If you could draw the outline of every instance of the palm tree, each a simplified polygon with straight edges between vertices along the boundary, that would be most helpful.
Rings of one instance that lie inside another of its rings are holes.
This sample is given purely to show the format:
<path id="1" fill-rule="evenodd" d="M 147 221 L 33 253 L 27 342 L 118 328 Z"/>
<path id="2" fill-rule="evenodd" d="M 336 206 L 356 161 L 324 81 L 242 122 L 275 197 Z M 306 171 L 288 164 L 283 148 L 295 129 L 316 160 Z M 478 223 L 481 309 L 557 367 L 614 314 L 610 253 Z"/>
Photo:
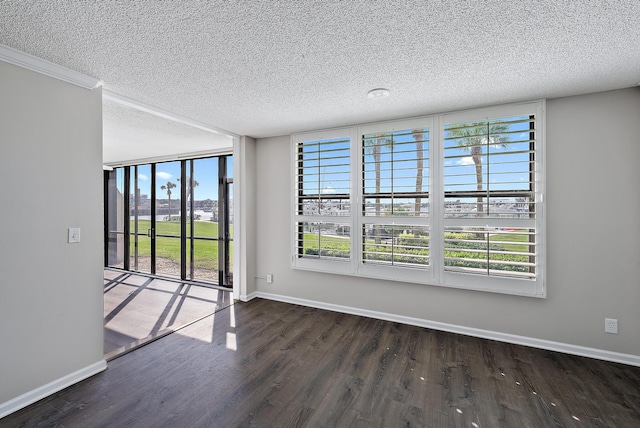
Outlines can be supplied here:
<path id="1" fill-rule="evenodd" d="M 199 186 L 199 182 L 191 177 L 187 177 L 187 187 L 186 191 L 187 199 L 188 203 L 191 200 L 191 189 L 196 187 Z M 187 214 L 189 213 L 189 209 L 190 205 L 188 204 L 187 205 Z M 176 180 L 180 181 L 180 177 Z"/>
<path id="2" fill-rule="evenodd" d="M 192 177 L 187 177 L 187 194 L 190 194 L 190 188 L 192 187 L 196 188 L 195 187 L 199 186 L 199 182 L 197 180 L 190 178 Z M 180 181 L 180 177 L 176 180 Z"/>
<path id="3" fill-rule="evenodd" d="M 423 161 L 424 148 L 423 143 L 424 133 L 424 129 L 415 129 L 411 131 L 416 143 L 416 192 L 417 194 L 422 193 L 424 160 Z M 415 200 L 415 215 L 419 216 L 421 209 L 421 197 L 417 196 Z"/>
<path id="4" fill-rule="evenodd" d="M 162 185 L 160 188 L 167 191 L 168 198 L 169 212 L 168 221 L 171 221 L 171 197 L 172 191 L 170 190 L 177 187 L 177 185 L 176 184 L 169 181 L 168 181 L 166 185 Z"/>
<path id="5" fill-rule="evenodd" d="M 483 147 L 487 147 L 487 152 L 490 145 L 499 145 L 505 148 L 508 140 L 508 136 L 502 136 L 509 128 L 507 124 L 498 122 L 473 122 L 463 124 L 458 127 L 448 129 L 449 136 L 458 139 L 458 146 L 469 152 L 474 163 L 475 167 L 477 190 L 482 192 L 483 188 L 483 170 L 482 163 Z M 483 196 L 477 196 L 477 216 L 480 217 L 483 212 Z"/>
<path id="6" fill-rule="evenodd" d="M 375 172 L 375 191 L 376 195 L 375 204 L 375 209 L 377 215 L 380 211 L 380 200 L 379 196 L 381 189 L 381 170 L 380 166 L 381 152 L 383 147 L 389 147 L 392 143 L 392 137 L 385 134 L 378 134 L 370 136 L 364 140 L 364 149 L 367 154 L 373 157 Z M 376 231 L 378 227 L 377 225 L 373 225 L 374 235 L 376 244 L 381 244 L 381 237 Z"/>

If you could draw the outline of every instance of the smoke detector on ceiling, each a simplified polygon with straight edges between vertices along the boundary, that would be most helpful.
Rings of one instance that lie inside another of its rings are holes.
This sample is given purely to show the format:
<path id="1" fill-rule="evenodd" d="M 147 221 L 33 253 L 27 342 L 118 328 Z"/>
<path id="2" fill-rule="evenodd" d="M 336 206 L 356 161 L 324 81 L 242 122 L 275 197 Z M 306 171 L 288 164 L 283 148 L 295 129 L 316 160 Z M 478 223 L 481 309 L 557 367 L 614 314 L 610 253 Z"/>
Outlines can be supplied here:
<path id="1" fill-rule="evenodd" d="M 371 90 L 367 93 L 368 98 L 372 99 L 383 98 L 389 96 L 390 91 L 388 89 L 384 88 L 377 88 Z"/>

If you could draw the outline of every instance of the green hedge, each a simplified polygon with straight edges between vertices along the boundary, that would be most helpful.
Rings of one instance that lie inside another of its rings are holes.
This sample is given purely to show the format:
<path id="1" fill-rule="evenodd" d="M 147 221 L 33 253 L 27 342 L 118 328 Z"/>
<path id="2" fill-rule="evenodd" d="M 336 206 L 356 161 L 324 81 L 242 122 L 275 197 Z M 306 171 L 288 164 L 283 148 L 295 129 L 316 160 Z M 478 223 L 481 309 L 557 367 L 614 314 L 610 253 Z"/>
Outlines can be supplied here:
<path id="1" fill-rule="evenodd" d="M 370 241 L 365 245 L 366 260 L 423 265 L 428 265 L 428 258 L 419 258 L 415 256 L 429 256 L 429 237 L 424 235 L 402 234 L 395 238 L 392 255 L 390 245 L 375 244 Z M 465 241 L 474 240 L 475 235 L 471 233 L 445 233 L 445 239 L 454 240 L 447 243 L 449 248 L 445 251 L 445 257 L 475 259 L 479 261 L 462 260 L 458 261 L 445 261 L 445 266 L 465 267 L 483 269 L 487 268 L 486 252 L 470 252 L 464 250 L 487 250 L 486 241 L 464 242 Z M 322 238 L 322 243 L 326 248 L 318 249 L 317 241 L 310 240 L 306 242 L 307 246 L 304 250 L 304 254 L 323 257 L 344 258 L 349 258 L 349 246 L 348 242 Z M 491 262 L 528 262 L 528 257 L 521 255 L 492 253 L 489 261 L 492 269 L 500 269 L 505 271 L 522 272 L 528 272 L 528 266 L 514 266 Z M 499 252 L 505 250 L 504 245 L 490 244 L 490 250 Z"/>

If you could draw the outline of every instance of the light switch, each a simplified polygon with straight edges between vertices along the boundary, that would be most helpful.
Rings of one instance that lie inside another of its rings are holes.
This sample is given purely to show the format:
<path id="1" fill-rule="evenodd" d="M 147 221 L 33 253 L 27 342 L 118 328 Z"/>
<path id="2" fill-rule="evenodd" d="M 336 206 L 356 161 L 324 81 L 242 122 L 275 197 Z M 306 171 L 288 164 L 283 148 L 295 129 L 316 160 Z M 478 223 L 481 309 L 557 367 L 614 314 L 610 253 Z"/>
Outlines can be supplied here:
<path id="1" fill-rule="evenodd" d="M 79 243 L 80 241 L 80 228 L 69 228 L 68 231 L 68 243 Z"/>

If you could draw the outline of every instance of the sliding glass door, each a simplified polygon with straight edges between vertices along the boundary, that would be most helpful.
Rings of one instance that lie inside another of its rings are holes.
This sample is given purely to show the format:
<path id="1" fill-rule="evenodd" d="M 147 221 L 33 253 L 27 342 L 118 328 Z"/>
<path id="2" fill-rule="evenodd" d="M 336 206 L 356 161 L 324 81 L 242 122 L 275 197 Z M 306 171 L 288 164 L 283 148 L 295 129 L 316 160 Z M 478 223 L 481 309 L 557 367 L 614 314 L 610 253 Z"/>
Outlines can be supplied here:
<path id="1" fill-rule="evenodd" d="M 229 255 L 231 251 L 232 231 L 230 231 L 231 209 L 229 190 L 229 184 L 232 180 L 232 169 L 227 168 L 232 160 L 230 156 L 193 160 L 187 162 L 187 218 L 188 278 L 197 281 L 213 282 L 231 285 L 232 281 Z"/>
<path id="2" fill-rule="evenodd" d="M 104 188 L 105 201 L 104 205 L 105 231 L 104 237 L 105 247 L 105 265 L 121 269 L 125 269 L 125 244 L 126 240 L 125 221 L 125 198 L 127 194 L 127 190 L 125 186 L 125 171 L 122 167 L 118 169 L 110 171 L 105 171 Z"/>
<path id="3" fill-rule="evenodd" d="M 150 182 L 152 175 L 152 169 L 151 165 L 129 166 L 129 180 L 130 184 L 129 201 L 129 270 L 144 273 L 153 273 L 152 254 L 151 255 L 152 243 L 152 222 L 150 198 L 151 196 L 151 187 Z"/>
<path id="4" fill-rule="evenodd" d="M 206 159 L 199 159 L 188 162 L 189 177 L 194 177 L 188 189 L 188 223 L 187 232 L 188 240 L 187 244 L 188 252 L 188 274 L 190 279 L 211 282 L 218 282 L 219 259 L 218 254 L 217 242 L 219 229 L 217 212 L 219 199 L 218 190 L 218 179 L 219 173 L 218 164 L 219 158 L 210 158 Z"/>
<path id="5" fill-rule="evenodd" d="M 181 278 L 181 245 L 182 241 L 181 226 L 182 219 L 181 212 L 181 161 L 160 163 L 155 165 L 155 224 L 152 228 L 152 238 L 155 250 L 155 274 L 165 276 Z"/>
<path id="6" fill-rule="evenodd" d="M 232 286 L 232 188 L 233 176 L 231 155 L 122 167 L 105 173 L 105 266 L 155 275 L 228 286 Z M 124 213 L 128 214 L 128 222 L 124 221 Z"/>

